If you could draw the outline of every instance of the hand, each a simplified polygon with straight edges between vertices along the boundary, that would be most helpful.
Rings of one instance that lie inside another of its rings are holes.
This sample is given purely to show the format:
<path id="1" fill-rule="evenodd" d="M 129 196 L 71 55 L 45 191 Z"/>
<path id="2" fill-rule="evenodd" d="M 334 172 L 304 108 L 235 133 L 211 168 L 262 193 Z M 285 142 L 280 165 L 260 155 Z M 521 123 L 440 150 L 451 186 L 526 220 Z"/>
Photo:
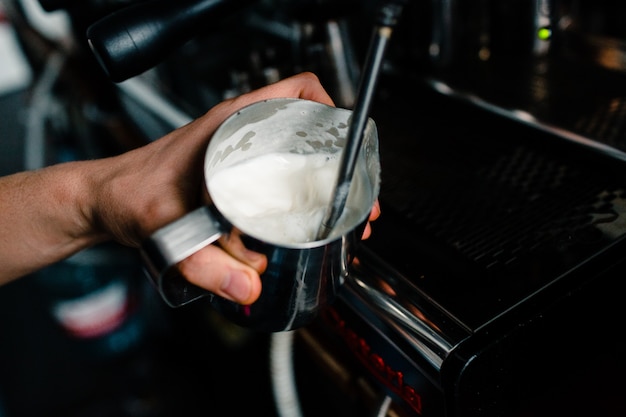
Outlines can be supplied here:
<path id="1" fill-rule="evenodd" d="M 374 221 L 380 216 L 381 212 L 380 205 L 378 200 L 376 200 L 373 206 L 368 219 L 368 224 L 367 222 L 366 227 L 363 234 L 362 239 L 367 239 L 371 236 L 371 232 L 372 232 L 370 223 Z"/>
<path id="2" fill-rule="evenodd" d="M 103 171 L 108 173 L 107 177 L 98 181 L 100 185 L 93 211 L 94 222 L 98 224 L 117 241 L 133 246 L 139 246 L 142 240 L 159 228 L 182 216 L 202 203 L 202 168 L 205 148 L 211 135 L 226 118 L 244 106 L 267 99 L 281 97 L 303 98 L 333 105 L 332 100 L 312 73 L 303 73 L 236 98 L 224 101 L 193 122 L 146 146 L 111 159 L 102 161 Z M 250 304 L 258 298 L 261 288 L 259 274 L 263 272 L 267 264 L 265 257 L 245 249 L 242 245 L 222 244 L 222 248 L 215 245 L 209 245 L 183 261 L 178 266 L 180 271 L 189 281 L 218 295 L 243 304 Z M 111 165 L 118 167 L 112 171 Z"/>
<path id="3" fill-rule="evenodd" d="M 136 248 L 152 233 L 202 204 L 204 151 L 211 135 L 226 118 L 244 106 L 266 99 L 282 97 L 302 98 L 334 105 L 314 74 L 303 73 L 217 105 L 200 118 L 145 146 L 114 157 L 88 161 L 78 161 L 55 165 L 36 171 L 27 171 L 0 178 L 0 230 L 4 231 L 0 239 L 0 284 L 28 274 L 95 244 L 111 239 Z M 179 264 L 179 269 L 189 281 L 221 296 L 243 304 L 250 304 L 258 298 L 261 290 L 260 274 L 266 268 L 266 259 L 233 242 L 222 242 L 223 249 L 211 244 Z M 368 219 L 375 220 L 381 211 L 376 203 Z M 368 224 L 363 237 L 367 238 L 372 233 Z"/>

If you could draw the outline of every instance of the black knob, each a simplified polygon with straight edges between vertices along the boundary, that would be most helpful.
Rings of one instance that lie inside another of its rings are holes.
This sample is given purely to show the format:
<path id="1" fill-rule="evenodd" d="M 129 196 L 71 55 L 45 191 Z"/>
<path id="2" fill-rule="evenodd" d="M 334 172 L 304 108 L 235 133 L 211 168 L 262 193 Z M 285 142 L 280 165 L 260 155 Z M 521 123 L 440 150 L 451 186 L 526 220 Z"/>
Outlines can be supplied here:
<path id="1" fill-rule="evenodd" d="M 110 78 L 115 82 L 120 82 L 137 75 L 155 66 L 168 56 L 171 52 L 195 36 L 198 32 L 232 13 L 242 10 L 252 0 L 153 0 L 129 6 L 113 13 L 99 20 L 90 26 L 87 31 L 88 42 L 94 54 Z"/>

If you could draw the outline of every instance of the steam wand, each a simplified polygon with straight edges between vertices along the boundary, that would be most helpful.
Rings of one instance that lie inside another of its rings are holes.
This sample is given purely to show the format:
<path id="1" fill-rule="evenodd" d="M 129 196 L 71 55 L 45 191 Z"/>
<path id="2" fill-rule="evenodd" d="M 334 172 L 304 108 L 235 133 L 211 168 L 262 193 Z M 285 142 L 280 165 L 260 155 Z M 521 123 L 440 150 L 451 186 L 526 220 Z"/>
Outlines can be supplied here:
<path id="1" fill-rule="evenodd" d="M 369 112 L 385 50 L 393 30 L 402 11 L 403 1 L 392 1 L 383 5 L 378 12 L 377 23 L 370 44 L 352 115 L 351 121 L 348 130 L 346 143 L 340 163 L 338 177 L 333 191 L 331 203 L 327 209 L 317 235 L 317 240 L 326 239 L 335 226 L 343 211 L 347 200 L 358 156 L 360 151 Z"/>

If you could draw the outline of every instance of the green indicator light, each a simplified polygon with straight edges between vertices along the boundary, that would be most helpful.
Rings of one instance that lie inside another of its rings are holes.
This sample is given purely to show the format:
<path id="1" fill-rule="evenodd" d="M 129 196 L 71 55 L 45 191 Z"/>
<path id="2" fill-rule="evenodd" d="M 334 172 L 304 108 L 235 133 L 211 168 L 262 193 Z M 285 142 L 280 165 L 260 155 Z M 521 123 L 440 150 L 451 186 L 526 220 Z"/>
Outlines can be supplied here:
<path id="1" fill-rule="evenodd" d="M 539 29 L 538 28 L 537 35 L 540 40 L 548 40 L 551 38 L 552 32 L 550 28 L 548 27 L 544 27 Z"/>

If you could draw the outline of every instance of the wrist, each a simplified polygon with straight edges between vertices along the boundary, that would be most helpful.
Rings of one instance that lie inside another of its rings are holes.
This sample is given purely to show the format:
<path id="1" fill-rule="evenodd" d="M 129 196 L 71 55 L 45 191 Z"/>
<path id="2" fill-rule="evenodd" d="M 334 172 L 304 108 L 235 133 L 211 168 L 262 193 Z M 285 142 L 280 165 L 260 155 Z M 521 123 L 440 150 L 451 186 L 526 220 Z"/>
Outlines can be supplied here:
<path id="1" fill-rule="evenodd" d="M 59 230 L 57 232 L 60 239 L 65 239 L 70 251 L 75 252 L 111 238 L 97 224 L 94 215 L 94 210 L 97 193 L 100 187 L 98 179 L 100 175 L 100 171 L 97 161 L 78 161 L 70 162 L 50 167 L 52 177 L 50 183 L 52 202 L 59 209 L 57 218 Z"/>

